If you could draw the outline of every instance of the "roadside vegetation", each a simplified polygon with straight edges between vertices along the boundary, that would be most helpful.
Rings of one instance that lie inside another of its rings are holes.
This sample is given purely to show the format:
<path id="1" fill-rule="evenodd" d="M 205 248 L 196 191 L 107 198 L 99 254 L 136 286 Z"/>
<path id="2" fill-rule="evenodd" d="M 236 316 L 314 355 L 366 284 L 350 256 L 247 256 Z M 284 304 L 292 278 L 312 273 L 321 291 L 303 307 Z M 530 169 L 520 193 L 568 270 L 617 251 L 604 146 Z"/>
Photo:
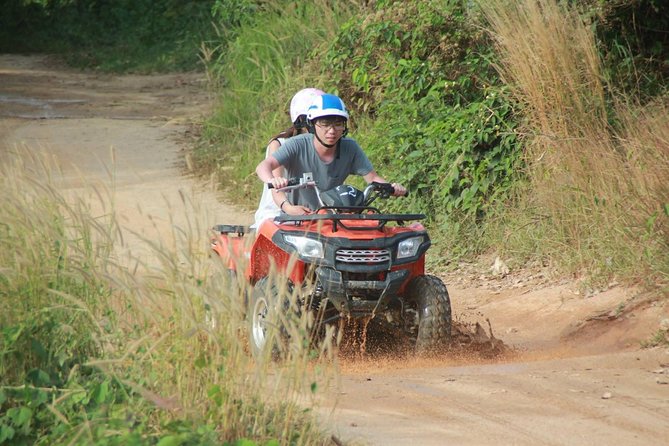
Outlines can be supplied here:
<path id="1" fill-rule="evenodd" d="M 667 150 L 667 32 L 667 6 L 657 1 L 576 2 L 534 1 L 507 2 L 399 1 L 381 0 L 363 5 L 350 1 L 348 19 L 342 22 L 343 10 L 329 20 L 330 2 L 321 2 L 311 7 L 325 20 L 307 20 L 309 8 L 265 8 L 240 27 L 239 37 L 228 43 L 230 57 L 207 64 L 209 74 L 222 86 L 220 106 L 203 128 L 204 142 L 194 155 L 197 163 L 204 171 L 215 172 L 230 195 L 253 208 L 260 191 L 253 171 L 270 136 L 288 125 L 287 110 L 291 95 L 300 88 L 311 85 L 339 94 L 352 109 L 352 135 L 361 143 L 382 175 L 407 185 L 412 192 L 408 200 L 396 200 L 395 208 L 426 213 L 436 246 L 432 268 L 457 268 L 459 261 L 500 256 L 514 269 L 530 263 L 548 267 L 560 276 L 569 275 L 583 280 L 584 286 L 598 288 L 616 281 L 666 289 L 669 279 L 669 154 Z M 293 39 L 276 37 L 281 22 L 293 20 L 311 25 L 294 30 Z M 289 42 L 308 42 L 300 51 Z"/>
<path id="2" fill-rule="evenodd" d="M 203 222 L 189 222 L 193 232 L 175 228 L 174 243 L 167 246 L 146 239 L 151 262 L 125 257 L 113 208 L 113 193 L 91 187 L 87 192 L 102 206 L 93 210 L 86 195 L 72 198 L 58 191 L 58 168 L 46 158 L 28 158 L 26 154 L 13 156 L 0 167 L 0 192 L 4 198 L 0 211 L 0 422 L 0 444 L 22 445 L 47 444 L 146 445 L 232 445 L 325 444 L 323 435 L 305 401 L 313 408 L 334 377 L 335 365 L 327 342 L 317 349 L 294 342 L 285 361 L 276 364 L 268 357 L 254 359 L 246 350 L 242 289 L 231 283 L 220 264 L 209 259 Z M 309 321 L 295 321 L 293 339 L 303 339 Z"/>
<path id="3" fill-rule="evenodd" d="M 537 255 L 549 260 L 565 271 L 578 274 L 584 271 L 593 281 L 617 278 L 650 286 L 669 283 L 669 103 L 666 90 L 656 97 L 652 96 L 659 84 L 658 73 L 647 73 L 643 84 L 632 85 L 618 67 L 607 73 L 592 27 L 578 9 L 567 10 L 548 0 L 509 3 L 500 1 L 481 2 L 495 40 L 501 74 L 517 102 L 523 118 L 523 132 L 527 135 L 523 145 L 527 181 L 514 203 L 518 209 L 507 214 L 497 233 L 505 233 L 504 249 L 526 256 Z M 643 96 L 631 95 L 637 89 L 643 89 Z"/>
<path id="4" fill-rule="evenodd" d="M 547 266 L 558 274 L 582 278 L 587 286 L 601 287 L 612 281 L 666 286 L 669 279 L 669 211 L 667 135 L 668 18 L 666 2 L 639 0 L 556 2 L 552 0 L 509 2 L 382 0 L 371 2 L 317 0 L 313 2 L 237 0 L 130 2 L 12 0 L 4 11 L 1 43 L 5 49 L 64 51 L 77 65 L 117 71 L 204 68 L 218 99 L 214 114 L 202 125 L 202 140 L 192 157 L 200 172 L 216 175 L 230 198 L 252 208 L 257 202 L 260 187 L 253 172 L 270 136 L 288 126 L 288 104 L 293 93 L 304 86 L 315 86 L 341 95 L 352 111 L 351 133 L 361 143 L 382 175 L 404 184 L 413 192 L 407 200 L 396 200 L 392 208 L 425 213 L 438 249 L 432 268 L 456 268 L 460 261 L 499 256 L 514 269 L 530 263 Z"/>

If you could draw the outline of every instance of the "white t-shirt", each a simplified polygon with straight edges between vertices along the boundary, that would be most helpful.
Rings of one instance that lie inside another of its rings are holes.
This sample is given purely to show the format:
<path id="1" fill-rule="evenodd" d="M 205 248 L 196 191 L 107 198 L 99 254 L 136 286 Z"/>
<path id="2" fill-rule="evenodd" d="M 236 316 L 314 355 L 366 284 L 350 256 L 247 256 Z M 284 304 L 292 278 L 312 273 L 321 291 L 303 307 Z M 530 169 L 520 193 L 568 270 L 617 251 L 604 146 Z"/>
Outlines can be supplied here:
<path id="1" fill-rule="evenodd" d="M 257 211 L 255 213 L 255 222 L 251 226 L 251 228 L 256 229 L 260 226 L 260 223 L 266 219 L 272 219 L 279 215 L 281 211 L 275 203 L 273 199 L 271 191 L 268 189 L 267 184 L 263 184 L 263 190 Z M 276 140 L 279 142 L 280 146 L 285 142 L 286 138 L 277 138 Z M 265 157 L 266 158 L 270 155 L 269 148 L 270 143 L 267 147 Z"/>

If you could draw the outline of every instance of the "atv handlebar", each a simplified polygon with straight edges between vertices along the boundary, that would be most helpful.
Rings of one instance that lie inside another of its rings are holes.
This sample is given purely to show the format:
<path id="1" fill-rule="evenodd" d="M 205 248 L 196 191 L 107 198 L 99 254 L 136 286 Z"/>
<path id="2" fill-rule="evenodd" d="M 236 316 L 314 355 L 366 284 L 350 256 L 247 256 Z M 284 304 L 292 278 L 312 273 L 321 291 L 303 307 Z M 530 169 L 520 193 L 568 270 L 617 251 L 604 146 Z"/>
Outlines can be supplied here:
<path id="1" fill-rule="evenodd" d="M 283 190 L 289 187 L 301 185 L 302 183 L 301 178 L 296 177 L 288 179 L 288 183 L 286 187 L 280 189 Z M 273 189 L 274 185 L 271 183 L 267 183 L 267 185 L 269 189 Z"/>
<path id="2" fill-rule="evenodd" d="M 275 188 L 272 183 L 267 183 L 268 188 L 284 192 L 310 187 L 314 189 L 315 191 L 321 206 L 325 206 L 320 196 L 321 191 L 320 191 L 316 182 L 314 181 L 311 173 L 305 173 L 302 178 L 297 177 L 289 178 L 287 186 L 280 188 Z M 372 182 L 363 190 L 364 202 L 364 206 L 369 206 L 377 198 L 382 198 L 386 199 L 395 194 L 395 189 L 390 183 Z M 407 191 L 403 196 L 408 196 L 409 192 Z"/>
<path id="3" fill-rule="evenodd" d="M 371 193 L 375 191 L 383 198 L 387 198 L 395 193 L 395 188 L 389 183 L 371 182 L 365 189 L 364 194 L 367 198 Z M 409 195 L 408 189 L 403 196 L 405 197 Z"/>
<path id="4" fill-rule="evenodd" d="M 387 198 L 395 193 L 395 189 L 390 183 L 372 182 L 364 189 L 364 196 L 369 197 L 372 192 L 378 192 L 382 198 Z M 310 178 L 312 177 L 304 178 L 294 177 L 288 179 L 288 183 L 285 187 L 276 189 L 282 191 L 288 191 L 301 188 L 310 187 L 317 187 L 317 183 Z M 274 189 L 274 185 L 271 183 L 266 183 L 269 189 Z M 402 196 L 409 196 L 409 190 Z"/>

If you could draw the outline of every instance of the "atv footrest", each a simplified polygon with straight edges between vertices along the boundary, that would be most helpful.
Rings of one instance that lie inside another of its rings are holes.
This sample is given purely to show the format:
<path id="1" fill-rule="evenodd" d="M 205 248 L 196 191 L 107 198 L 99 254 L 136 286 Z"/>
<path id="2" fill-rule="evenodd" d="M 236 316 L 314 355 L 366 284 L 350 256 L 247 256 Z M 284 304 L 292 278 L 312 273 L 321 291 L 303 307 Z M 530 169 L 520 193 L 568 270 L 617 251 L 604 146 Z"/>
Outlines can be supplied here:
<path id="1" fill-rule="evenodd" d="M 241 236 L 252 231 L 251 227 L 240 225 L 233 225 L 222 224 L 213 226 L 213 230 L 222 234 L 232 234 L 230 233 L 236 234 L 241 237 Z"/>

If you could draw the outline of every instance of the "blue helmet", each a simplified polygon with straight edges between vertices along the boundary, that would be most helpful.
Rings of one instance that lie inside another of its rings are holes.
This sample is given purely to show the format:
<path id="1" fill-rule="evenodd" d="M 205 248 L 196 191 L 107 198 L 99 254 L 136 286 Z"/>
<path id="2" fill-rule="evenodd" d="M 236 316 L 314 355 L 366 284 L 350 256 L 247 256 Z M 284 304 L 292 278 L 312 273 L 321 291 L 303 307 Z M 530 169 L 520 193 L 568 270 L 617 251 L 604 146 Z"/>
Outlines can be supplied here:
<path id="1" fill-rule="evenodd" d="M 348 120 L 349 116 L 344 103 L 338 96 L 331 94 L 325 94 L 315 97 L 311 105 L 307 111 L 307 119 L 310 121 L 327 116 L 338 116 Z"/>

